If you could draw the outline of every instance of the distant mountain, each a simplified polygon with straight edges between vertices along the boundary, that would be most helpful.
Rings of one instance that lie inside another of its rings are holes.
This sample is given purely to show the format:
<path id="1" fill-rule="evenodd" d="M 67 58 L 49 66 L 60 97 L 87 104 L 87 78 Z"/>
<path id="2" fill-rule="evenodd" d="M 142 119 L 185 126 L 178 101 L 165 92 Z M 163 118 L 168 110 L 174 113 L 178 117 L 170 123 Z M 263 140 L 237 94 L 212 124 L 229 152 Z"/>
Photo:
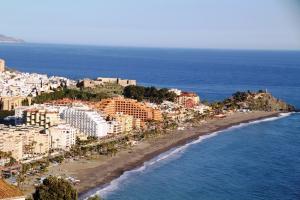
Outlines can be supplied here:
<path id="1" fill-rule="evenodd" d="M 0 34 L 0 43 L 21 43 L 25 41 L 21 39 L 18 39 L 11 37 L 3 35 Z"/>

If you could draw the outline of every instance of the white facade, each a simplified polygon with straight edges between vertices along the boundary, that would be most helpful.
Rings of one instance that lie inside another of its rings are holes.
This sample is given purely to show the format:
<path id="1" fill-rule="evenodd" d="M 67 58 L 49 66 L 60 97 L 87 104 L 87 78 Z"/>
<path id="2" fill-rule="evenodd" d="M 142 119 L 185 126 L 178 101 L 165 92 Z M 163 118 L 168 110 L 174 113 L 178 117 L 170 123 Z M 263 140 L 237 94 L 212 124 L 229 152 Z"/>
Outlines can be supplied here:
<path id="1" fill-rule="evenodd" d="M 107 133 L 112 134 L 120 134 L 122 131 L 122 127 L 120 123 L 121 122 L 114 121 L 110 121 L 109 124 L 109 132 Z"/>
<path id="2" fill-rule="evenodd" d="M 52 89 L 58 88 L 62 85 L 68 86 L 70 85 L 74 85 L 77 83 L 74 81 L 63 77 L 53 76 L 49 77 L 46 75 L 34 73 L 30 73 L 14 72 L 6 71 L 1 73 L 0 74 L 0 96 L 4 97 L 25 96 L 25 97 L 29 95 L 34 96 L 43 92 L 48 92 Z"/>
<path id="3" fill-rule="evenodd" d="M 76 141 L 76 128 L 71 127 L 69 124 L 60 124 L 60 125 L 49 128 L 49 132 L 51 140 L 51 148 L 54 149 L 59 149 L 68 150 L 71 146 L 75 145 Z"/>
<path id="4" fill-rule="evenodd" d="M 169 88 L 169 92 L 174 92 L 177 96 L 181 95 L 182 91 L 178 89 L 174 88 L 170 89 Z"/>
<path id="5" fill-rule="evenodd" d="M 107 122 L 100 115 L 100 114 L 85 107 L 71 107 L 64 110 L 61 115 L 62 119 L 64 119 L 67 123 L 76 128 L 81 132 L 88 136 L 101 137 L 102 137 L 106 136 L 109 130 L 109 126 Z"/>

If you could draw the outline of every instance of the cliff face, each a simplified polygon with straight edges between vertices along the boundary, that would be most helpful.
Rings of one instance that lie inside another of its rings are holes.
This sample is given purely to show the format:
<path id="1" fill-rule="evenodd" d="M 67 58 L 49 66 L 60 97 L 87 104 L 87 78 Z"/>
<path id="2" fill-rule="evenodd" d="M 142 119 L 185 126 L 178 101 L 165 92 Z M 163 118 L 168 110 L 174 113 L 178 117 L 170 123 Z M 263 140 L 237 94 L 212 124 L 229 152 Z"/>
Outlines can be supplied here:
<path id="1" fill-rule="evenodd" d="M 25 42 L 23 40 L 14 38 L 12 37 L 10 37 L 3 35 L 0 34 L 0 43 L 20 43 Z"/>
<path id="2" fill-rule="evenodd" d="M 269 111 L 289 111 L 287 112 L 295 111 L 295 107 L 283 101 L 276 98 L 269 93 L 265 92 L 238 92 L 236 93 L 235 93 L 231 99 L 231 100 L 236 107 L 240 108 L 244 108 L 252 110 Z"/>

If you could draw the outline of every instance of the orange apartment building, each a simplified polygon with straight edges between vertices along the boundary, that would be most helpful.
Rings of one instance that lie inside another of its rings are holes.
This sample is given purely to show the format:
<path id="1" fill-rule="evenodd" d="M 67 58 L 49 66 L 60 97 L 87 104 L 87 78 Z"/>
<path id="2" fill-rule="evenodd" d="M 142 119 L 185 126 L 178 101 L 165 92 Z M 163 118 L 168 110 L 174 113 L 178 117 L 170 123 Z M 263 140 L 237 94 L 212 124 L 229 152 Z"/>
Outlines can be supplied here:
<path id="1" fill-rule="evenodd" d="M 157 121 L 161 121 L 162 119 L 162 115 L 160 111 L 160 110 L 152 108 L 148 106 L 144 103 L 137 102 L 136 100 L 124 98 L 122 97 L 115 97 L 113 98 L 105 99 L 97 103 L 95 103 L 91 106 L 101 111 L 107 115 L 109 116 L 113 116 L 117 114 L 118 113 L 122 113 L 124 114 L 133 116 L 135 119 L 139 119 L 143 122 L 151 120 Z"/>

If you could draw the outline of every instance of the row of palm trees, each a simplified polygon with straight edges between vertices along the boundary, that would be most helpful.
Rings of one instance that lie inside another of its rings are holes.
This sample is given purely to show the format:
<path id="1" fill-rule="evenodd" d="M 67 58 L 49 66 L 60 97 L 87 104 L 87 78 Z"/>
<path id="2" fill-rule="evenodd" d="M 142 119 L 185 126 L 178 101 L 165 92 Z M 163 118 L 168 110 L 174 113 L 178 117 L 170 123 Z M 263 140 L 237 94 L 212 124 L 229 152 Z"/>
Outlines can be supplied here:
<path id="1" fill-rule="evenodd" d="M 34 149 L 35 151 L 37 144 L 39 147 L 39 153 L 41 156 L 42 152 L 42 148 L 44 145 L 43 143 L 39 143 L 38 145 L 36 141 L 32 141 L 30 144 L 26 145 L 25 146 L 25 152 L 32 155 L 32 156 L 35 154 Z"/>

